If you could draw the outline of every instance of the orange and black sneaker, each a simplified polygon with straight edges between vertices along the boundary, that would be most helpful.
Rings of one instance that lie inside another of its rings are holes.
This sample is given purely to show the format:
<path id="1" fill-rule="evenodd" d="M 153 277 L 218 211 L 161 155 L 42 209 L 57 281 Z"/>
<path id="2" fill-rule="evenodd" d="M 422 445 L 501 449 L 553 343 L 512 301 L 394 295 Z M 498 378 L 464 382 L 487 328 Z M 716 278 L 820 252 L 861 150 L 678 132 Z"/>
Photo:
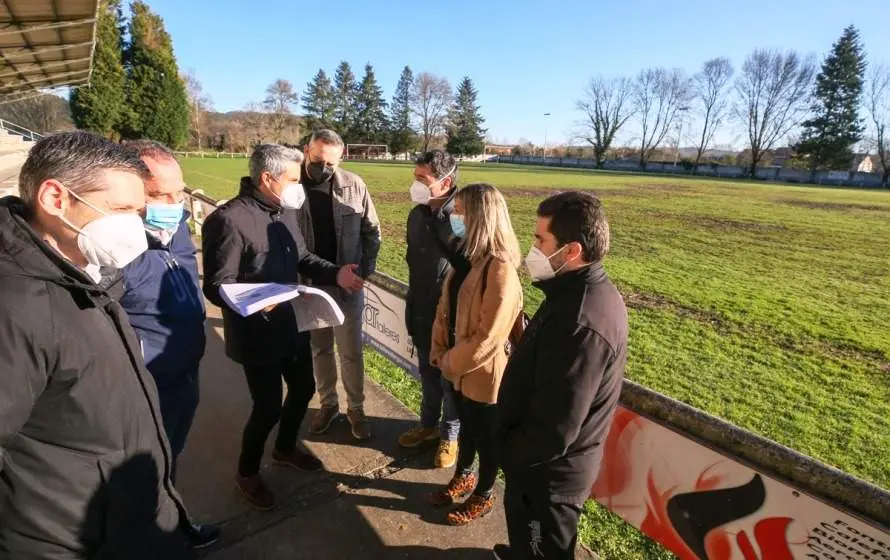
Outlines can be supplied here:
<path id="1" fill-rule="evenodd" d="M 486 515 L 492 511 L 494 503 L 494 498 L 493 494 L 487 497 L 477 495 L 473 494 L 462 504 L 458 506 L 451 512 L 447 515 L 447 522 L 451 525 L 459 526 L 468 524 Z"/>
<path id="2" fill-rule="evenodd" d="M 477 482 L 477 478 L 475 474 L 471 473 L 470 474 L 460 475 L 453 477 L 446 487 L 433 493 L 430 497 L 431 504 L 439 507 L 451 505 L 468 495 L 474 490 Z"/>

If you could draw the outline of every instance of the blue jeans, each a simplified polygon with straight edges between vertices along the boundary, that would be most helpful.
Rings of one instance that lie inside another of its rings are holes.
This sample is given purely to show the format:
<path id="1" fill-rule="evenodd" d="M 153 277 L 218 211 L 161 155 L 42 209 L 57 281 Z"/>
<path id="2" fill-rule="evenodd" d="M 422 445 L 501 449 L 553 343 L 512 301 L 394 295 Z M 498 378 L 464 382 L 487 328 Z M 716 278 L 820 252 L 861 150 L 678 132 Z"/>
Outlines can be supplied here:
<path id="1" fill-rule="evenodd" d="M 455 402 L 456 395 L 452 384 L 443 377 L 440 370 L 429 363 L 429 351 L 418 347 L 419 370 L 422 383 L 421 425 L 426 428 L 440 427 L 441 439 L 448 441 L 457 441 L 460 429 L 460 423 Z"/>

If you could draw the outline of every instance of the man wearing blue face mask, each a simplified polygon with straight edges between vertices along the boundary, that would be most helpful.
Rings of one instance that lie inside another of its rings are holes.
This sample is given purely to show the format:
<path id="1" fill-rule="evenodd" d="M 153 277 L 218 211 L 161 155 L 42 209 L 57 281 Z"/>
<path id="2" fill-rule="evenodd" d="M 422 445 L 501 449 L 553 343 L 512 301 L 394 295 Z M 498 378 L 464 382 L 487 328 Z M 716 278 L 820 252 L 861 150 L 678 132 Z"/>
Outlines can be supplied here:
<path id="1" fill-rule="evenodd" d="M 183 450 L 199 401 L 199 364 L 205 349 L 205 309 L 200 288 L 195 248 L 186 222 L 187 216 L 184 210 L 184 183 L 182 173 L 173 153 L 159 142 L 141 140 L 125 144 L 136 152 L 152 174 L 145 184 L 146 207 L 141 211 L 149 249 L 122 270 L 123 290 L 120 300 L 140 341 L 145 362 L 157 385 L 162 418 L 173 456 L 171 478 L 175 479 L 177 459 Z M 192 525 L 188 533 L 196 547 L 207 547 L 218 539 L 219 531 L 217 527 Z"/>

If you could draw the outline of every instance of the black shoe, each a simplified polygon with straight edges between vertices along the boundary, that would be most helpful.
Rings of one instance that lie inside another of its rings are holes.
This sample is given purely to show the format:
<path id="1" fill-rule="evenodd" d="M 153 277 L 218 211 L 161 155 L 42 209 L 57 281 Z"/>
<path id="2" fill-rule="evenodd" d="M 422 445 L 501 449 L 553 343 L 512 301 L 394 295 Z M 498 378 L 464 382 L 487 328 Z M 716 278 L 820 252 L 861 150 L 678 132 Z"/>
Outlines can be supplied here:
<path id="1" fill-rule="evenodd" d="M 218 525 L 203 525 L 192 523 L 187 526 L 185 531 L 188 539 L 191 545 L 194 549 L 203 549 L 209 547 L 217 542 L 220 538 L 221 530 Z"/>
<path id="2" fill-rule="evenodd" d="M 510 560 L 512 557 L 509 546 L 504 544 L 498 544 L 494 546 L 493 551 L 494 558 L 498 560 Z"/>

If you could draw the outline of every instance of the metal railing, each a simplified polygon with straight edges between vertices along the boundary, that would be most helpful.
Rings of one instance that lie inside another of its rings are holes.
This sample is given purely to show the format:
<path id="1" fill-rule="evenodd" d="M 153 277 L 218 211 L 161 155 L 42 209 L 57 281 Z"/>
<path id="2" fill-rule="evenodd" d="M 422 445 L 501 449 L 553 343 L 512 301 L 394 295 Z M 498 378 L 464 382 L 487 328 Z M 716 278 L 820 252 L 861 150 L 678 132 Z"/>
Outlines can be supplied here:
<path id="1" fill-rule="evenodd" d="M 23 139 L 35 142 L 43 138 L 44 135 L 33 131 L 4 119 L 0 119 L 0 130 L 3 130 L 10 134 L 21 136 Z"/>

